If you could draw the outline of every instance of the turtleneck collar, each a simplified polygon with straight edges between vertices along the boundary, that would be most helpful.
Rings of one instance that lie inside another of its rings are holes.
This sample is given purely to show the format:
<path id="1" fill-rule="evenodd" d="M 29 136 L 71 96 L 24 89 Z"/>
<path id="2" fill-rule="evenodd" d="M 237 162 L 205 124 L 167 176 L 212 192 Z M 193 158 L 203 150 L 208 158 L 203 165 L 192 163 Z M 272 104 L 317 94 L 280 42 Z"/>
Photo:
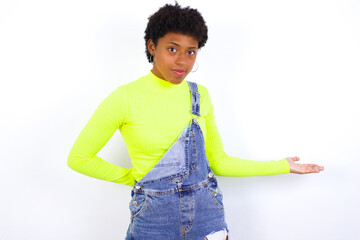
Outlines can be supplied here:
<path id="1" fill-rule="evenodd" d="M 150 87 L 156 88 L 160 90 L 169 90 L 180 89 L 187 85 L 186 80 L 184 80 L 180 83 L 178 84 L 174 84 L 165 80 L 162 79 L 153 74 L 151 70 L 150 70 L 149 74 L 145 76 L 146 81 Z"/>

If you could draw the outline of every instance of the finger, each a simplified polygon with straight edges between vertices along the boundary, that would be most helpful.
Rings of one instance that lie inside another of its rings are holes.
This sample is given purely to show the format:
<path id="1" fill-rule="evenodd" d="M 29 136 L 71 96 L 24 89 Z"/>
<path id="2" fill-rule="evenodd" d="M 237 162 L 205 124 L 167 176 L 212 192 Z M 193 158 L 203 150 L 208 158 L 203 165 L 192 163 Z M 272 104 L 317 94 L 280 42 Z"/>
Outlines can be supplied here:
<path id="1" fill-rule="evenodd" d="M 317 169 L 315 165 L 313 164 L 302 164 L 301 167 L 302 165 L 302 170 L 301 172 L 302 174 L 313 173 L 317 172 Z"/>
<path id="2" fill-rule="evenodd" d="M 321 167 L 315 164 L 309 164 L 309 173 L 313 172 L 314 173 L 319 173 L 321 171 Z"/>
<path id="3" fill-rule="evenodd" d="M 324 171 L 324 167 L 322 166 L 317 166 L 318 172 L 323 171 Z"/>
<path id="4" fill-rule="evenodd" d="M 316 165 L 318 164 L 314 164 L 312 165 L 316 166 L 319 171 L 323 171 L 324 170 L 324 166 Z"/>
<path id="5" fill-rule="evenodd" d="M 300 159 L 300 158 L 296 156 L 297 157 L 286 157 L 287 160 L 295 161 L 299 161 Z"/>
<path id="6" fill-rule="evenodd" d="M 319 172 L 318 167 L 316 164 L 311 164 L 309 165 L 310 171 L 315 172 Z"/>
<path id="7" fill-rule="evenodd" d="M 320 166 L 316 164 L 313 164 L 313 167 L 317 169 L 315 170 L 322 171 L 324 170 L 324 166 Z"/>

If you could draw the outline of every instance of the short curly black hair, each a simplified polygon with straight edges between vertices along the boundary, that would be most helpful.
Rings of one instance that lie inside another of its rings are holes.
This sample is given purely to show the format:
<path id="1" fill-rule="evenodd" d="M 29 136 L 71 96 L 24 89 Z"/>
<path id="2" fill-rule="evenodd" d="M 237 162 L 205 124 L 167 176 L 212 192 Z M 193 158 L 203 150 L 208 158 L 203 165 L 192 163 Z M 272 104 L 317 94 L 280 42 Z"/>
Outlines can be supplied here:
<path id="1" fill-rule="evenodd" d="M 170 32 L 178 33 L 187 34 L 193 37 L 198 40 L 198 47 L 199 49 L 204 46 L 208 38 L 208 30 L 205 22 L 201 14 L 195 9 L 188 7 L 183 8 L 175 1 L 175 5 L 171 5 L 167 4 L 159 9 L 159 10 L 149 17 L 149 20 L 145 32 L 145 38 L 146 52 L 147 58 L 150 63 L 153 61 L 152 57 L 147 47 L 147 43 L 150 38 L 154 43 L 157 47 L 158 39 L 162 37 L 166 34 Z"/>

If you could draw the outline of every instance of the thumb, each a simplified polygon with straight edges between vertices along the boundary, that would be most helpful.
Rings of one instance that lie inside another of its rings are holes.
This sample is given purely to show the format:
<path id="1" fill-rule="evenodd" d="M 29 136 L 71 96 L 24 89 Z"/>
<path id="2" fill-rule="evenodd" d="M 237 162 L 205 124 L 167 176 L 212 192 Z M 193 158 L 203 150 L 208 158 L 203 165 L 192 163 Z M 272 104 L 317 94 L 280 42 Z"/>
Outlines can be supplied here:
<path id="1" fill-rule="evenodd" d="M 300 159 L 300 158 L 296 156 L 294 157 L 288 157 L 285 159 L 295 161 L 299 161 Z"/>

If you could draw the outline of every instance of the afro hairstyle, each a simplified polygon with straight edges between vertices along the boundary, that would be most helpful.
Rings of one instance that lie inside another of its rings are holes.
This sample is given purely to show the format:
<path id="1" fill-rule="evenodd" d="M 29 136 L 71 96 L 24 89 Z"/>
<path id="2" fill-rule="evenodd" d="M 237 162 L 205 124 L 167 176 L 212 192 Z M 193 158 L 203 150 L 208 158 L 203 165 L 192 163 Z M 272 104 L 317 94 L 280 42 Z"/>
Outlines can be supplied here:
<path id="1" fill-rule="evenodd" d="M 175 5 L 171 5 L 167 4 L 160 8 L 159 10 L 149 17 L 149 20 L 145 32 L 145 40 L 146 52 L 147 58 L 150 63 L 153 61 L 152 56 L 148 50 L 147 45 L 148 40 L 151 39 L 157 47 L 158 39 L 170 32 L 186 34 L 191 36 L 198 40 L 198 49 L 204 46 L 208 38 L 208 30 L 205 22 L 201 14 L 195 9 L 188 7 L 183 8 L 175 1 Z"/>

